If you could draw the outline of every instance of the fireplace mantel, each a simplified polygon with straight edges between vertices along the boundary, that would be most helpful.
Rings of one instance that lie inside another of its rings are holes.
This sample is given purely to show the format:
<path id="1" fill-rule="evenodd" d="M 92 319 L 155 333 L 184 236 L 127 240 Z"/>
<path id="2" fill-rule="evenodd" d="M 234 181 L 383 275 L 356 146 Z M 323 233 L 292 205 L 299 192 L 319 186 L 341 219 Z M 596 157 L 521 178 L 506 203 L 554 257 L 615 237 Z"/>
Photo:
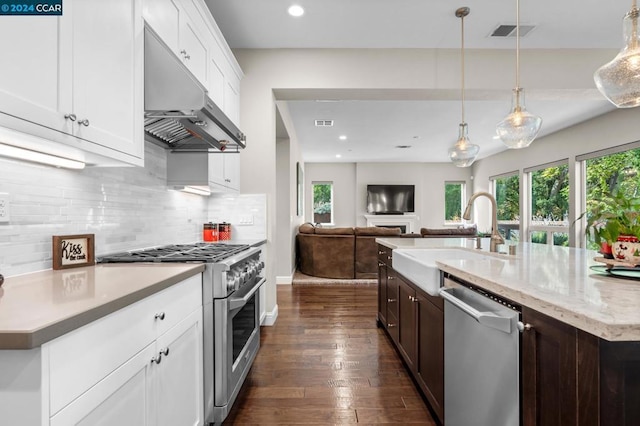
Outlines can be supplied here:
<path id="1" fill-rule="evenodd" d="M 383 226 L 387 227 L 396 226 L 404 226 L 406 229 L 406 233 L 415 233 L 419 231 L 418 227 L 419 217 L 414 214 L 405 214 L 403 215 L 364 215 L 367 221 L 367 226 Z"/>

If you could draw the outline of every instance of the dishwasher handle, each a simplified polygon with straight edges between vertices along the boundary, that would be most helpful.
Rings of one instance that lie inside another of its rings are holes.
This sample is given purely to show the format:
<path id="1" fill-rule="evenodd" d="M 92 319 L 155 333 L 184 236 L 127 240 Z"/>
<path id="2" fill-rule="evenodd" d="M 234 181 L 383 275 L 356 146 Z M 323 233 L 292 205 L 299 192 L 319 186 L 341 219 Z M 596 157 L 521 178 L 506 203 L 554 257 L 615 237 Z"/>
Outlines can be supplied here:
<path id="1" fill-rule="evenodd" d="M 508 317 L 503 317 L 491 312 L 487 312 L 479 311 L 452 294 L 453 289 L 447 288 L 439 288 L 439 295 L 456 307 L 463 311 L 465 313 L 473 318 L 480 324 L 503 332 L 509 334 L 512 332 L 512 319 Z"/>

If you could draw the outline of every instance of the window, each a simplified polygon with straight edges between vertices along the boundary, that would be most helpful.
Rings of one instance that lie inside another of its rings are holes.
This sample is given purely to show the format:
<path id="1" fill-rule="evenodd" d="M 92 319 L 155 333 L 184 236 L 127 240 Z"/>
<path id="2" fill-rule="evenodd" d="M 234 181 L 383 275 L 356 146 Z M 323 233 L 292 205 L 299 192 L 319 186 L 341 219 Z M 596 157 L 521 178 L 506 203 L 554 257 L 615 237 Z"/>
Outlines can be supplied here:
<path id="1" fill-rule="evenodd" d="M 568 165 L 565 161 L 552 164 L 534 170 L 527 170 L 530 174 L 531 196 L 529 224 L 529 236 L 531 242 L 567 246 L 569 242 L 569 225 L 568 221 L 569 199 L 569 184 Z"/>
<path id="2" fill-rule="evenodd" d="M 465 182 L 445 182 L 445 224 L 450 223 L 462 223 L 462 211 L 463 201 L 465 194 Z"/>
<path id="3" fill-rule="evenodd" d="M 515 241 L 519 241 L 520 207 L 520 183 L 519 174 L 517 173 L 491 178 L 493 181 L 493 188 L 497 205 L 497 210 L 498 230 L 505 239 Z"/>
<path id="4" fill-rule="evenodd" d="M 638 197 L 640 193 L 640 148 L 624 146 L 607 151 L 587 156 L 585 163 L 586 176 L 585 183 L 586 194 L 585 199 L 587 212 L 600 205 L 605 212 L 608 206 L 607 200 L 610 195 L 619 192 L 630 197 Z M 587 238 L 587 248 L 598 249 L 592 238 Z"/>
<path id="5" fill-rule="evenodd" d="M 333 224 L 333 184 L 330 182 L 312 182 L 313 196 L 313 222 L 321 224 Z"/>

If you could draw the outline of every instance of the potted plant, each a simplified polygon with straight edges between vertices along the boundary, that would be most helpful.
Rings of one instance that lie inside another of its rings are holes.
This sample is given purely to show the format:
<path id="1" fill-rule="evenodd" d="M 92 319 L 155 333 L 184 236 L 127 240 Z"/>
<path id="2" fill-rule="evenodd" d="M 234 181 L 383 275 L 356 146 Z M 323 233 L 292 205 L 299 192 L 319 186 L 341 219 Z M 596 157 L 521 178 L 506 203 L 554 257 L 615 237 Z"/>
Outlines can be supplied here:
<path id="1" fill-rule="evenodd" d="M 612 246 L 620 239 L 628 243 L 636 243 L 640 235 L 640 199 L 624 195 L 620 190 L 603 199 L 594 201 L 590 209 L 583 213 L 578 219 L 579 220 L 586 215 L 587 221 L 586 232 L 593 236 L 593 240 L 600 248 L 602 254 L 607 258 L 613 258 L 612 250 Z M 631 252 L 635 252 L 635 246 L 628 245 Z"/>

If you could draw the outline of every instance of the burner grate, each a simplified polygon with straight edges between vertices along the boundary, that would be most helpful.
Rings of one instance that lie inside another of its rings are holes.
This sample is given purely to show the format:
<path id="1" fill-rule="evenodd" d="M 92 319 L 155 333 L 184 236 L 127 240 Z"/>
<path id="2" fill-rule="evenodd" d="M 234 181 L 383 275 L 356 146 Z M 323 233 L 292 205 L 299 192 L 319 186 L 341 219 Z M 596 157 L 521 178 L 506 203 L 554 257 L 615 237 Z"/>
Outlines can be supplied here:
<path id="1" fill-rule="evenodd" d="M 98 257 L 98 263 L 111 263 L 162 262 L 218 262 L 242 251 L 246 250 L 251 246 L 244 244 L 225 244 L 195 243 L 193 244 L 184 244 L 170 245 L 126 252 L 116 253 Z"/>

